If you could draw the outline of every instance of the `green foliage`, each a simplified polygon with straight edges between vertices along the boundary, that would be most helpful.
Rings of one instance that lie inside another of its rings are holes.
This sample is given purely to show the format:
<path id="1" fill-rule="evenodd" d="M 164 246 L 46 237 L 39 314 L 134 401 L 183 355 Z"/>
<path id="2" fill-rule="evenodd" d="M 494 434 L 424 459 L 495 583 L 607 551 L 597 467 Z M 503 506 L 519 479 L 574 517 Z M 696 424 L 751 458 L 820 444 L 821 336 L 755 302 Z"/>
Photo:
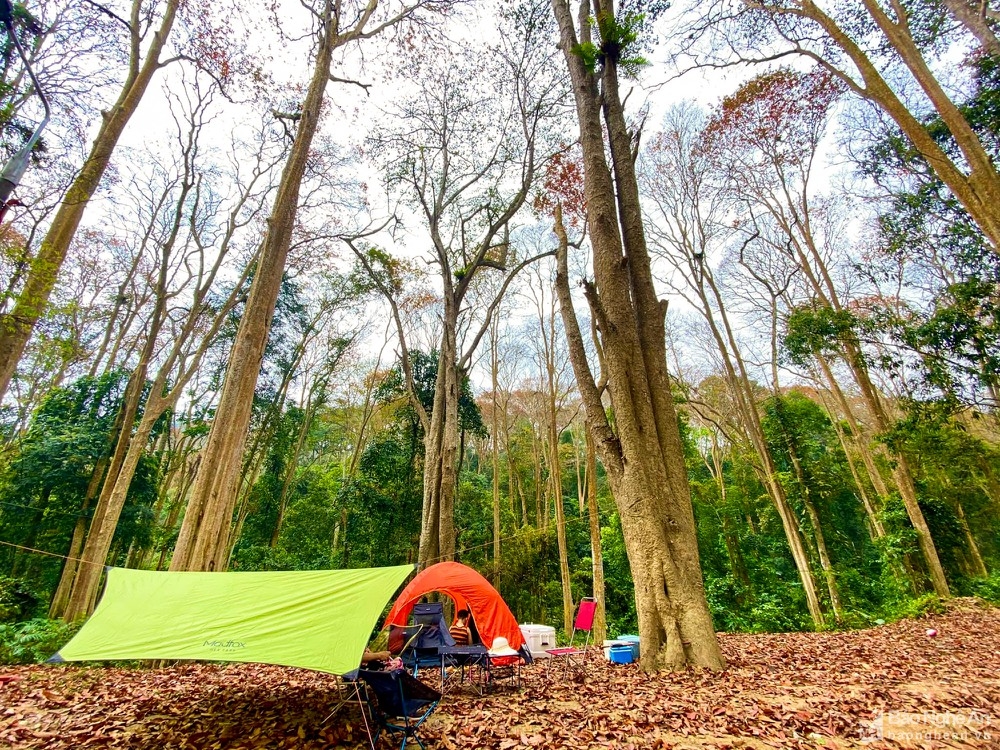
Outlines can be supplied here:
<path id="1" fill-rule="evenodd" d="M 29 587 L 25 581 L 7 576 L 0 575 L 0 623 L 14 622 L 28 619 L 34 615 L 41 603 L 40 597 L 33 591 Z"/>
<path id="2" fill-rule="evenodd" d="M 901 322 L 898 328 L 898 337 L 914 351 L 919 353 L 924 367 L 924 379 L 928 384 L 937 388 L 947 397 L 961 398 L 965 383 L 972 381 L 981 389 L 996 388 L 1000 383 L 1000 297 L 997 293 L 996 283 L 1000 276 L 991 274 L 991 279 L 974 278 L 950 284 L 935 296 L 929 314 L 908 324 Z"/>
<path id="3" fill-rule="evenodd" d="M 842 349 L 842 343 L 847 337 L 852 336 L 857 322 L 852 314 L 843 310 L 838 311 L 826 305 L 812 305 L 795 308 L 788 316 L 783 344 L 784 351 L 792 363 L 803 365 L 808 364 L 816 354 L 839 353 Z"/>
<path id="4" fill-rule="evenodd" d="M 0 664 L 29 664 L 42 662 L 49 658 L 70 640 L 82 623 L 69 624 L 61 620 L 52 620 L 39 618 L 11 624 L 0 624 Z"/>
<path id="5" fill-rule="evenodd" d="M 875 181 L 889 197 L 888 208 L 880 214 L 876 254 L 857 270 L 887 287 L 893 284 L 904 266 L 909 277 L 919 278 L 926 304 L 901 306 L 898 300 L 879 301 L 873 314 L 883 336 L 900 349 L 895 362 L 896 377 L 904 377 L 909 390 L 929 399 L 942 399 L 975 406 L 993 401 L 990 392 L 1000 381 L 1000 306 L 996 291 L 1000 276 L 1000 260 L 974 221 L 936 175 L 926 160 L 896 128 L 885 130 L 867 150 L 859 165 L 863 174 Z M 995 162 L 1000 158 L 1000 142 L 996 137 L 1000 123 L 1000 58 L 983 54 L 967 61 L 973 79 L 958 107 Z M 961 164 L 965 159 L 947 126 L 936 116 L 928 116 L 923 123 L 927 132 L 949 157 Z"/>
<path id="6" fill-rule="evenodd" d="M 929 593 L 912 599 L 908 599 L 897 606 L 884 611 L 883 618 L 888 622 L 903 619 L 914 619 L 926 614 L 943 614 L 945 610 L 943 603 L 937 595 Z"/>
<path id="7" fill-rule="evenodd" d="M 648 60 L 636 51 L 638 41 L 645 22 L 645 14 L 625 11 L 617 19 L 610 12 L 603 12 L 590 18 L 591 25 L 596 29 L 600 43 L 588 42 L 575 45 L 572 49 L 572 53 L 580 57 L 589 73 L 595 73 L 598 68 L 611 64 L 617 67 L 626 78 L 636 78 L 641 69 L 649 64 Z"/>
<path id="8" fill-rule="evenodd" d="M 430 414 L 433 408 L 439 361 L 439 354 L 436 350 L 426 353 L 416 350 L 410 350 L 410 365 L 417 397 L 426 412 Z M 481 412 L 473 394 L 467 373 L 460 373 L 461 382 L 458 406 L 460 430 L 474 436 L 485 438 L 488 434 Z M 405 398 L 406 386 L 401 366 L 396 365 L 375 391 L 375 400 L 380 403 L 389 403 Z M 409 402 L 404 402 L 399 408 L 400 417 L 409 422 L 416 431 L 416 436 L 422 440 L 422 428 L 415 412 Z"/>
<path id="9" fill-rule="evenodd" d="M 961 586 L 963 594 L 970 596 L 975 596 L 996 605 L 1000 605 L 1000 572 L 995 572 L 987 577 L 974 578 L 963 581 Z"/>
<path id="10" fill-rule="evenodd" d="M 0 471 L 0 538 L 10 543 L 61 555 L 66 551 L 95 469 L 110 450 L 112 434 L 127 382 L 127 374 L 119 371 L 96 378 L 86 377 L 51 392 L 36 411 L 25 435 L 11 450 L 8 463 Z M 151 507 L 155 500 L 158 481 L 158 464 L 151 455 L 145 455 L 139 462 L 114 539 L 115 562 L 123 562 L 130 544 L 144 544 L 150 538 L 152 521 Z M 59 559 L 21 552 L 4 545 L 0 550 L 0 565 L 29 580 L 40 593 L 53 590 L 62 567 Z M 93 513 L 93 503 L 86 512 Z"/>

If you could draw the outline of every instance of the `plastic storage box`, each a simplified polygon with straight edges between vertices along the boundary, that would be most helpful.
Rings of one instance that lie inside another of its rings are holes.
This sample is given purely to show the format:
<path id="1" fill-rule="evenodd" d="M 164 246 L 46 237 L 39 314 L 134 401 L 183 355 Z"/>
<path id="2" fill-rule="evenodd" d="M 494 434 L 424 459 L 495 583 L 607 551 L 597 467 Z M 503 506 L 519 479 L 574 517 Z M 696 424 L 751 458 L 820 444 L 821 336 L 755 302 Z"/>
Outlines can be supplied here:
<path id="1" fill-rule="evenodd" d="M 519 626 L 527 644 L 529 651 L 533 658 L 548 657 L 546 650 L 556 648 L 556 639 L 555 628 L 539 624 L 533 624 L 527 623 Z"/>
<path id="2" fill-rule="evenodd" d="M 605 658 L 610 662 L 610 651 L 611 647 L 619 645 L 626 645 L 626 642 L 615 639 L 613 640 L 607 640 L 603 641 L 602 647 Z"/>
<path id="3" fill-rule="evenodd" d="M 610 662 L 618 664 L 628 664 L 633 662 L 633 651 L 630 644 L 624 644 L 622 645 L 615 645 L 610 647 Z"/>
<path id="4" fill-rule="evenodd" d="M 633 661 L 638 662 L 640 657 L 640 639 L 638 635 L 624 634 L 618 636 L 617 641 L 629 644 L 632 650 L 633 656 Z"/>

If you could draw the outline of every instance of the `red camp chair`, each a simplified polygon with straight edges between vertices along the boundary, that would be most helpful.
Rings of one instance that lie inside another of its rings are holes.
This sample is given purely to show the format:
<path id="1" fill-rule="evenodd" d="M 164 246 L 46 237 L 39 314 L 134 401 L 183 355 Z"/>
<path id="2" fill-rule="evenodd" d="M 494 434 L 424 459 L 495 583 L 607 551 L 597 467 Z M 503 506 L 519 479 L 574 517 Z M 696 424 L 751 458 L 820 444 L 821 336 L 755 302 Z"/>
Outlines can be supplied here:
<path id="1" fill-rule="evenodd" d="M 597 604 L 594 598 L 586 597 L 580 600 L 569 645 L 565 647 L 545 650 L 550 657 L 548 670 L 557 659 L 563 660 L 564 671 L 579 665 L 582 669 L 590 642 Z M 582 648 L 576 648 L 574 644 L 576 632 L 586 633 L 586 638 Z"/>

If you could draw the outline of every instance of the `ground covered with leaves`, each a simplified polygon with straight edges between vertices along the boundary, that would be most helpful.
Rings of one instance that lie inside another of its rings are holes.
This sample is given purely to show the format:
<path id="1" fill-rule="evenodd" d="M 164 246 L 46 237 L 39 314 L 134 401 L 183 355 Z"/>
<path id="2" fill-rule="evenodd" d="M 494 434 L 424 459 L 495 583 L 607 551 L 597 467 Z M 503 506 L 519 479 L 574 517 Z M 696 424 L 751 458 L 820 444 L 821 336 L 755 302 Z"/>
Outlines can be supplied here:
<path id="1" fill-rule="evenodd" d="M 523 689 L 479 696 L 450 690 L 421 733 L 430 748 L 645 748 L 658 749 L 742 748 L 967 747 L 1000 748 L 1000 610 L 961 599 L 942 614 L 851 632 L 721 636 L 729 667 L 724 671 L 645 676 L 635 665 L 610 665 L 595 653 L 582 676 L 565 675 L 539 664 L 525 669 Z M 292 748 L 365 747 L 367 742 L 361 712 L 351 704 L 327 719 L 337 695 L 336 678 L 302 670 L 256 665 L 183 665 L 160 670 L 61 666 L 0 667 L 0 748 Z"/>

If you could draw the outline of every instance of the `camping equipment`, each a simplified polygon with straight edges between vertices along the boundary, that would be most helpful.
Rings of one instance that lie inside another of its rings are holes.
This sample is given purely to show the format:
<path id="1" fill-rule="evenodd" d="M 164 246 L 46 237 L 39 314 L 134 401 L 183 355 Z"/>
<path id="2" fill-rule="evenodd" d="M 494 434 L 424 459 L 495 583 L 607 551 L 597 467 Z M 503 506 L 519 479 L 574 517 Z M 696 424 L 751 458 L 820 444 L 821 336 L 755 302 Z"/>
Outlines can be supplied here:
<path id="1" fill-rule="evenodd" d="M 441 601 L 431 603 L 421 603 L 414 605 L 411 615 L 413 627 L 420 628 L 416 636 L 400 655 L 408 668 L 417 676 L 421 667 L 442 667 L 442 684 L 444 680 L 444 665 L 439 654 L 442 648 L 456 645 L 446 625 Z"/>
<path id="2" fill-rule="evenodd" d="M 440 592 L 447 595 L 455 602 L 456 610 L 467 609 L 472 613 L 472 620 L 483 642 L 491 645 L 496 637 L 505 637 L 512 648 L 517 649 L 523 645 L 524 639 L 514 616 L 496 589 L 481 575 L 471 568 L 456 562 L 442 562 L 429 567 L 417 574 L 399 595 L 385 621 L 386 625 L 405 625 L 412 609 L 424 595 L 434 592 Z"/>
<path id="3" fill-rule="evenodd" d="M 441 694 L 410 675 L 404 670 L 381 672 L 362 670 L 357 674 L 368 686 L 369 710 L 380 728 L 374 739 L 373 746 L 383 729 L 393 735 L 398 734 L 402 736 L 400 750 L 405 750 L 407 740 L 413 738 L 421 748 L 425 747 L 417 733 L 418 729 L 434 710 L 441 698 Z"/>
<path id="4" fill-rule="evenodd" d="M 155 659 L 180 659 L 266 663 L 304 668 L 340 675 L 357 669 L 375 623 L 388 598 L 413 569 L 410 565 L 385 568 L 270 572 L 170 572 L 109 568 L 105 591 L 94 613 L 77 634 L 50 661 L 77 661 Z"/>
<path id="5" fill-rule="evenodd" d="M 526 648 L 534 658 L 542 657 L 543 658 L 548 656 L 547 649 L 556 647 L 556 636 L 554 627 L 537 624 L 526 623 L 519 626 L 526 643 Z"/>
<path id="6" fill-rule="evenodd" d="M 609 660 L 613 663 L 618 664 L 628 664 L 634 662 L 632 647 L 628 644 L 610 646 Z"/>
<path id="7" fill-rule="evenodd" d="M 576 617 L 574 621 L 574 627 L 568 647 L 547 649 L 547 653 L 552 657 L 563 659 L 566 670 L 574 664 L 576 656 L 581 656 L 581 662 L 585 659 L 590 640 L 596 609 L 596 601 L 592 598 L 586 597 L 580 600 Z M 577 632 L 586 633 L 586 638 L 582 648 L 574 648 L 573 643 Z"/>

